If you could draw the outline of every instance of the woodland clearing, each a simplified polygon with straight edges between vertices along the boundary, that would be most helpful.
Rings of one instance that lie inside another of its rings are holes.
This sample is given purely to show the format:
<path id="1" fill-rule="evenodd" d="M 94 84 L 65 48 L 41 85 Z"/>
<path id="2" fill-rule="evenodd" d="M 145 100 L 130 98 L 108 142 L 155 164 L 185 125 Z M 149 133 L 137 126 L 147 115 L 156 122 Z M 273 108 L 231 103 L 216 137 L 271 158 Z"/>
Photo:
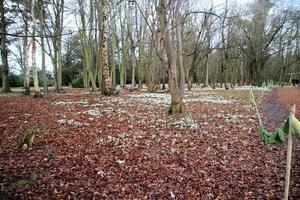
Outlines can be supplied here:
<path id="1" fill-rule="evenodd" d="M 249 90 L 244 89 L 226 90 L 199 90 L 195 89 L 185 93 L 185 110 L 183 114 L 167 115 L 170 97 L 167 93 L 122 92 L 117 96 L 102 96 L 98 93 L 86 94 L 80 89 L 68 89 L 65 94 L 49 94 L 47 98 L 35 99 L 15 94 L 0 95 L 0 199 L 201 199 L 281 199 L 283 195 L 286 154 L 286 144 L 267 145 L 260 141 L 258 130 L 258 121 L 249 99 Z M 254 90 L 264 122 L 269 131 L 279 127 L 288 113 L 290 106 L 294 101 L 300 110 L 300 88 L 275 88 L 268 91 Z M 290 188 L 291 199 L 299 199 L 300 161 L 300 144 L 297 140 L 294 145 L 291 190 Z M 15 148 L 25 133 L 33 130 L 37 131 L 33 146 L 25 150 Z"/>

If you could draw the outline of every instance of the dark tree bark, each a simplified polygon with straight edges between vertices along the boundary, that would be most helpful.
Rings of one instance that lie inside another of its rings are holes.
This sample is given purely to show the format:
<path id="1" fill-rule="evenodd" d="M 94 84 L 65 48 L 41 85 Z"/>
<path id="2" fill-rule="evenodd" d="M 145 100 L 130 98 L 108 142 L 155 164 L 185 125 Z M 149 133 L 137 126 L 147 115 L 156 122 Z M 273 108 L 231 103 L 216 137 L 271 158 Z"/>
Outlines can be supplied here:
<path id="1" fill-rule="evenodd" d="M 6 32 L 7 34 L 6 27 L 7 23 L 6 22 L 4 10 L 4 0 L 0 0 L 0 8 L 1 22 L 0 26 L 1 38 L 1 50 L 2 68 L 2 92 L 11 92 L 11 90 L 9 84 L 9 73 L 8 58 L 7 60 L 8 53 L 6 43 Z"/>

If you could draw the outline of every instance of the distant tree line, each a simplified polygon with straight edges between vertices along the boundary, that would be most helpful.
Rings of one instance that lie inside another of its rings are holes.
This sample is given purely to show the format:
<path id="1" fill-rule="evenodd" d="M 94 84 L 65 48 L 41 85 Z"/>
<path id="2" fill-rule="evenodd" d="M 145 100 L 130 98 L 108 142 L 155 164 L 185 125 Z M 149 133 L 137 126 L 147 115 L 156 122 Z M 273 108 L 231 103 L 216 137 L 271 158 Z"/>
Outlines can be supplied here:
<path id="1" fill-rule="evenodd" d="M 237 85 L 251 84 L 259 86 L 268 81 L 272 81 L 281 85 L 291 84 L 293 79 L 298 79 L 300 70 L 299 35 L 300 12 L 296 7 L 287 5 L 275 0 L 255 0 L 251 3 L 238 8 L 233 0 L 225 0 L 223 5 L 215 5 L 212 0 L 200 8 L 199 4 L 205 4 L 197 1 L 165 0 L 49 0 L 1 0 L 0 4 L 1 24 L 0 31 L 1 35 L 2 91 L 6 92 L 10 91 L 8 58 L 11 54 L 9 48 L 14 45 L 18 50 L 16 57 L 22 70 L 23 78 L 23 86 L 28 92 L 29 86 L 33 83 L 36 96 L 40 94 L 39 86 L 43 86 L 43 93 L 47 93 L 48 81 L 44 57 L 48 56 L 52 61 L 54 87 L 56 92 L 60 92 L 63 85 L 72 85 L 78 87 L 91 88 L 91 91 L 100 91 L 105 95 L 113 95 L 117 85 L 124 89 L 128 83 L 133 87 L 141 87 L 144 83 L 150 92 L 156 91 L 158 85 L 169 90 L 172 98 L 171 102 L 170 113 L 181 112 L 183 107 L 182 101 L 185 83 L 190 91 L 195 84 L 205 87 L 222 87 L 226 89 L 233 88 Z M 67 28 L 71 16 L 77 30 Z M 42 73 L 40 75 L 36 63 L 37 59 L 41 60 Z M 29 80 L 30 69 L 32 73 L 33 81 Z M 41 52 L 37 58 L 36 53 L 38 48 Z"/>

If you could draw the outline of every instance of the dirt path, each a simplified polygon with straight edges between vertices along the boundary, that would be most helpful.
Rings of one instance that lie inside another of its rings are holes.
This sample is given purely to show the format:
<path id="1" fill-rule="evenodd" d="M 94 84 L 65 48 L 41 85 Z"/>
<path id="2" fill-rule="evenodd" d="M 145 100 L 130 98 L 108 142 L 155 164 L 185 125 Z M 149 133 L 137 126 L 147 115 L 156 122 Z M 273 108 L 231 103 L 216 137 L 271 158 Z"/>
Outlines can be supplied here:
<path id="1" fill-rule="evenodd" d="M 263 120 L 269 130 L 273 130 L 281 125 L 286 116 L 289 114 L 289 110 L 292 104 L 296 102 L 296 107 L 298 111 L 296 113 L 297 118 L 299 119 L 300 113 L 300 88 L 276 88 L 265 98 L 262 105 Z M 293 148 L 292 169 L 291 174 L 290 197 L 291 200 L 300 200 L 300 141 L 294 141 Z"/>

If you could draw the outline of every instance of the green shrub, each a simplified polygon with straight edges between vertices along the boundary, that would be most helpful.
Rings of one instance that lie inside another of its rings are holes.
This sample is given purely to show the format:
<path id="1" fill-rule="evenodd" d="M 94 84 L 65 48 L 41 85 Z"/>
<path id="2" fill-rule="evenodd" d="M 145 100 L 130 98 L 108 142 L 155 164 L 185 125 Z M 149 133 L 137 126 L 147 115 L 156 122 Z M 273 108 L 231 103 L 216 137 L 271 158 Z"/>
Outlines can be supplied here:
<path id="1" fill-rule="evenodd" d="M 71 81 L 71 86 L 74 88 L 83 88 L 84 87 L 83 82 L 83 76 L 81 75 L 79 75 Z"/>
<path id="2" fill-rule="evenodd" d="M 22 87 L 23 85 L 23 80 L 22 75 L 19 75 L 11 73 L 9 76 L 9 81 L 10 87 Z"/>
<path id="3" fill-rule="evenodd" d="M 54 84 L 54 79 L 51 74 L 51 73 L 47 71 L 46 73 L 46 77 L 47 85 L 49 86 L 53 86 Z M 42 87 L 43 87 L 43 72 L 42 70 L 38 70 L 38 78 L 39 86 Z M 30 71 L 30 86 L 32 87 L 34 86 L 33 77 L 33 72 L 31 68 Z"/>
<path id="4" fill-rule="evenodd" d="M 57 156 L 55 152 L 51 152 L 49 153 L 48 154 L 48 160 L 54 160 L 58 157 Z"/>
<path id="5" fill-rule="evenodd" d="M 10 87 L 22 87 L 23 85 L 23 78 L 21 74 L 10 73 L 9 76 L 9 83 Z M 0 70 L 0 87 L 2 87 L 2 75 Z"/>

